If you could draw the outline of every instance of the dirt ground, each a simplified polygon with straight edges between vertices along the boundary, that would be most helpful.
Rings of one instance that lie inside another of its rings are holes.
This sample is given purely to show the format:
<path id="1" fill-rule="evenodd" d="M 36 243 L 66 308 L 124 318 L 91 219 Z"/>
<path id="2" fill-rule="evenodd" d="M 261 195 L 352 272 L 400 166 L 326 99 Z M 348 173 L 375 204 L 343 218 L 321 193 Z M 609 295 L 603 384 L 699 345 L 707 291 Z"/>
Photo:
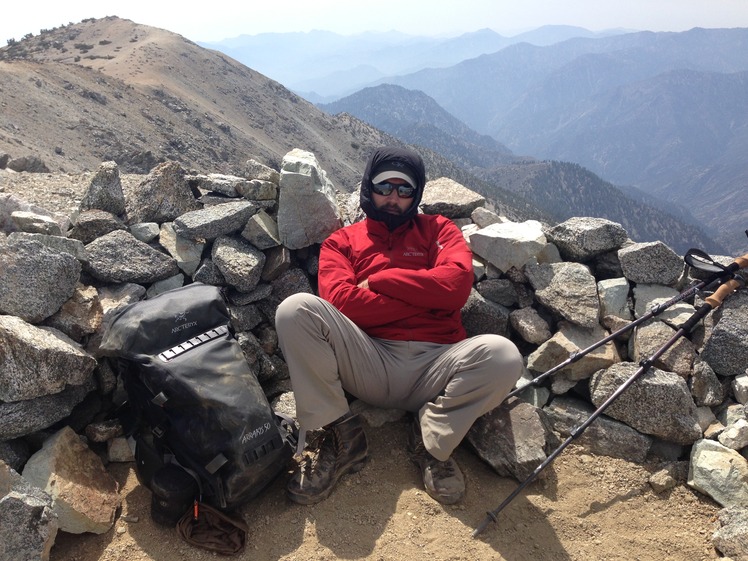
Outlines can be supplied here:
<path id="1" fill-rule="evenodd" d="M 314 506 L 296 506 L 284 494 L 285 476 L 280 477 L 258 497 L 239 511 L 250 528 L 246 550 L 230 558 L 251 561 L 365 560 L 491 561 L 700 561 L 720 558 L 710 542 L 719 506 L 682 484 L 658 496 L 648 484 L 649 475 L 662 466 L 640 466 L 612 458 L 592 456 L 576 445 L 569 446 L 547 469 L 547 479 L 533 483 L 499 514 L 499 524 L 493 523 L 475 539 L 472 530 L 516 488 L 517 481 L 499 476 L 467 449 L 459 448 L 456 455 L 467 479 L 467 497 L 460 505 L 441 506 L 423 491 L 416 468 L 407 458 L 405 423 L 392 423 L 378 428 L 366 427 L 370 445 L 370 461 L 360 473 L 346 476 L 328 499 Z M 201 561 L 221 557 L 182 541 L 175 529 L 159 526 L 150 519 L 150 491 L 138 484 L 132 464 L 111 464 L 110 471 L 122 487 L 123 508 L 113 528 L 103 535 L 59 533 L 50 557 L 51 561 Z"/>
<path id="2" fill-rule="evenodd" d="M 517 481 L 499 476 L 470 450 L 459 448 L 455 455 L 467 479 L 467 497 L 460 505 L 444 507 L 423 492 L 420 477 L 406 455 L 405 423 L 391 423 L 379 428 L 368 427 L 370 462 L 360 473 L 344 478 L 329 499 L 315 506 L 298 506 L 285 497 L 283 476 L 239 512 L 250 527 L 246 550 L 231 559 L 251 561 L 329 561 L 362 559 L 380 561 L 702 561 L 720 558 L 711 542 L 719 506 L 681 482 L 671 490 L 657 495 L 648 483 L 651 474 L 661 469 L 662 465 L 643 466 L 607 457 L 597 457 L 572 444 L 545 470 L 545 480 L 532 483 L 500 513 L 498 524 L 492 523 L 477 539 L 472 537 L 473 530 L 517 487 Z M 150 517 L 150 492 L 138 484 L 133 464 L 110 464 L 109 469 L 120 485 L 123 504 L 113 528 L 103 535 L 58 533 L 49 561 L 203 561 L 222 557 L 189 545 L 172 529 L 154 524 Z M 77 206 L 92 174 L 14 174 L 0 170 L 0 192 L 12 193 L 49 210 L 70 214 Z M 122 176 L 124 185 L 138 178 Z"/>

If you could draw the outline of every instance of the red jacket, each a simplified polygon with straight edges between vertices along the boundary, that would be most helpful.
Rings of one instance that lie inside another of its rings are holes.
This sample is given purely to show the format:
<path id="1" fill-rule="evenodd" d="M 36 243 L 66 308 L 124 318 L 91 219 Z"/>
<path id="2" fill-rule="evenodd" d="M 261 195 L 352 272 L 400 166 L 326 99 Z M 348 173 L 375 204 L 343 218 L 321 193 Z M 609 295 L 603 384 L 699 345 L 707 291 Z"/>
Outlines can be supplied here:
<path id="1" fill-rule="evenodd" d="M 459 314 L 470 293 L 473 281 L 472 254 L 459 230 L 452 221 L 442 216 L 419 214 L 411 221 L 390 232 L 384 223 L 369 218 L 335 232 L 326 239 L 321 248 L 318 279 L 320 295 L 373 337 L 394 340 L 428 341 L 438 343 L 454 343 L 467 337 Z M 356 286 L 368 278 L 369 289 Z"/>

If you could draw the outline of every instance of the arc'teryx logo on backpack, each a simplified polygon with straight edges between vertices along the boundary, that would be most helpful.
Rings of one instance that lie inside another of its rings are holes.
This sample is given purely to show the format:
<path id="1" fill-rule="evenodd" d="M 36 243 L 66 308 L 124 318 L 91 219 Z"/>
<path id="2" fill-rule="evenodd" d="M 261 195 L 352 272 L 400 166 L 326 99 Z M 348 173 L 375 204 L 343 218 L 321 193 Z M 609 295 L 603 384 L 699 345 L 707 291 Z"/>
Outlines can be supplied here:
<path id="1" fill-rule="evenodd" d="M 174 319 L 175 323 L 184 322 L 179 325 L 172 328 L 171 332 L 174 333 L 197 325 L 197 321 L 187 322 L 187 316 L 190 312 L 186 309 L 185 311 L 179 312 L 174 315 Z"/>

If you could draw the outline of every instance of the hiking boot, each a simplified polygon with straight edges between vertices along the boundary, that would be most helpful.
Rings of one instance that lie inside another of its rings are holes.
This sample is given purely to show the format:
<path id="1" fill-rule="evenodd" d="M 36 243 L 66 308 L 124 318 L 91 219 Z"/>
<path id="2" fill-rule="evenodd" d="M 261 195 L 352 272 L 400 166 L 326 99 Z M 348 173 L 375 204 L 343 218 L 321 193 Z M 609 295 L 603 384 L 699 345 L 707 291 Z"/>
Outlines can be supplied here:
<path id="1" fill-rule="evenodd" d="M 463 475 L 452 456 L 445 461 L 440 461 L 435 458 L 426 450 L 423 441 L 419 424 L 417 420 L 411 423 L 408 435 L 408 449 L 411 459 L 418 467 L 421 473 L 426 492 L 433 498 L 443 504 L 454 504 L 462 500 L 465 494 L 465 483 Z"/>
<path id="2" fill-rule="evenodd" d="M 300 461 L 287 485 L 287 491 L 290 499 L 297 503 L 306 505 L 318 503 L 328 497 L 339 480 L 343 475 L 360 471 L 367 460 L 367 440 L 360 420 L 357 415 L 345 417 L 324 429 L 323 433 L 313 442 L 311 453 Z"/>

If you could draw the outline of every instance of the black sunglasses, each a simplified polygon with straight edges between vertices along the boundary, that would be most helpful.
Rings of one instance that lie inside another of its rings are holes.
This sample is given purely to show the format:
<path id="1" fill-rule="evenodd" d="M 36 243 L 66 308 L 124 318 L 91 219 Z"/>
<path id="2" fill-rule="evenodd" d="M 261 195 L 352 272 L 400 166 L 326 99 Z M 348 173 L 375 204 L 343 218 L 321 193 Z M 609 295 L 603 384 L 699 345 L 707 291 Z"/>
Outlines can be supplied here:
<path id="1" fill-rule="evenodd" d="M 417 188 L 407 184 L 396 184 L 384 181 L 376 184 L 372 184 L 372 191 L 377 194 L 383 196 L 389 196 L 396 189 L 399 198 L 410 198 L 414 197 Z"/>

